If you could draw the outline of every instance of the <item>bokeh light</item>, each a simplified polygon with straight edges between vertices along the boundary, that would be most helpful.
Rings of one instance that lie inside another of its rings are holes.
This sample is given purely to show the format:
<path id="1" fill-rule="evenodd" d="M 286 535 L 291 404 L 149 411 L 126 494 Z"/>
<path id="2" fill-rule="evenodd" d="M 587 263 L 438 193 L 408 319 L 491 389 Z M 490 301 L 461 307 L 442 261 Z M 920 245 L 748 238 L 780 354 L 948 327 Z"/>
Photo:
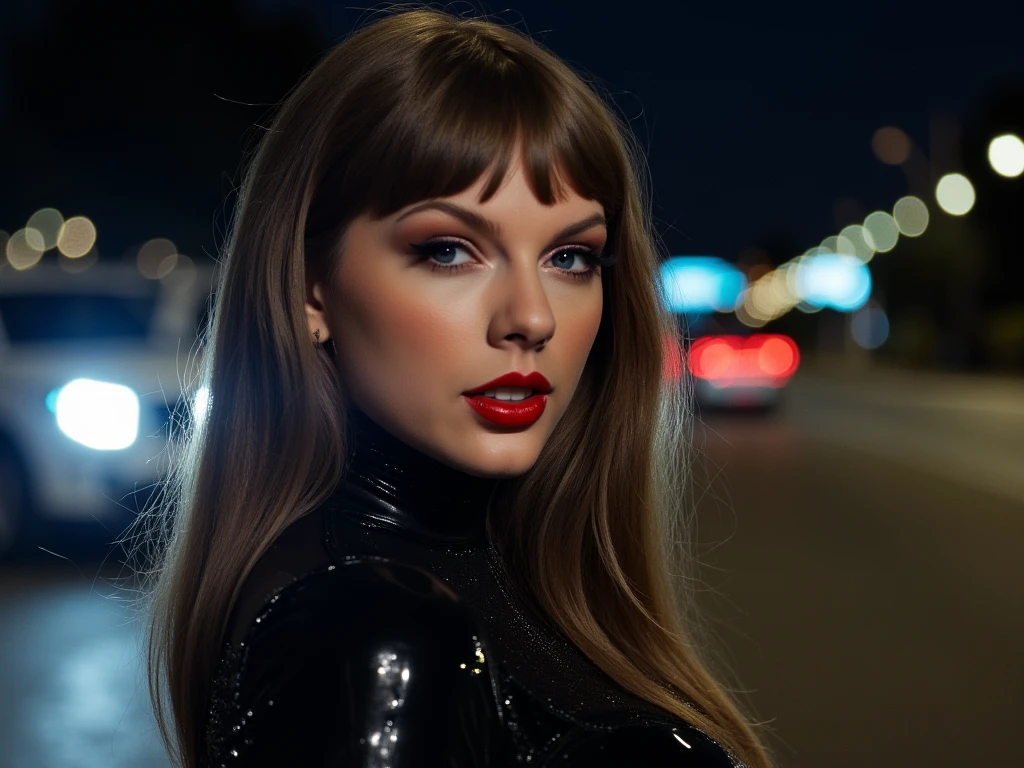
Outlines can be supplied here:
<path id="1" fill-rule="evenodd" d="M 141 274 L 150 279 L 158 279 L 165 275 L 173 268 L 176 261 L 177 248 L 173 242 L 165 238 L 155 238 L 148 241 L 140 247 L 137 257 L 137 265 Z"/>
<path id="2" fill-rule="evenodd" d="M 888 126 L 878 129 L 874 134 L 872 140 L 872 148 L 875 155 L 881 162 L 891 165 L 901 165 L 909 158 L 911 147 L 910 139 L 904 131 L 896 127 Z"/>
<path id="3" fill-rule="evenodd" d="M 838 236 L 833 235 L 825 238 L 821 243 L 819 247 L 822 252 L 833 253 L 840 252 L 840 245 Z"/>
<path id="4" fill-rule="evenodd" d="M 791 273 L 796 264 L 791 262 L 767 273 L 755 282 L 750 284 L 743 293 L 736 307 L 737 318 L 748 327 L 761 327 L 766 323 L 790 311 L 799 299 L 792 282 Z"/>
<path id="5" fill-rule="evenodd" d="M 872 284 L 870 272 L 865 264 L 854 256 L 846 254 L 822 254 L 802 260 L 798 268 L 799 272 L 797 279 L 801 299 L 818 306 L 829 307 L 842 311 L 852 311 L 861 307 L 869 298 Z"/>
<path id="6" fill-rule="evenodd" d="M 751 328 L 759 328 L 764 326 L 768 322 L 764 319 L 751 315 L 749 311 L 749 302 L 746 300 L 749 296 L 749 289 L 744 294 L 744 300 L 738 302 L 735 312 L 736 318 L 744 325 Z"/>
<path id="7" fill-rule="evenodd" d="M 44 234 L 36 229 L 31 227 L 27 227 L 22 230 L 26 241 L 31 249 L 41 252 L 45 252 L 46 248 Z"/>
<path id="8" fill-rule="evenodd" d="M 798 305 L 802 299 L 798 279 L 800 266 L 809 256 L 807 252 L 794 258 L 786 264 L 787 268 L 785 272 L 789 292 L 794 298 Z"/>
<path id="9" fill-rule="evenodd" d="M 84 256 L 80 257 L 70 258 L 62 254 L 59 258 L 59 264 L 62 270 L 69 273 L 75 274 L 83 272 L 87 270 L 97 263 L 98 259 L 98 255 L 96 250 L 91 250 Z"/>
<path id="10" fill-rule="evenodd" d="M 726 340 L 714 339 L 696 349 L 691 352 L 691 365 L 698 364 L 703 378 L 715 379 L 724 377 L 733 365 L 734 349 Z"/>
<path id="11" fill-rule="evenodd" d="M 821 311 L 824 307 L 819 305 L 815 305 L 803 300 L 801 300 L 796 306 L 797 309 L 802 312 L 808 314 L 813 314 Z"/>
<path id="12" fill-rule="evenodd" d="M 777 377 L 787 375 L 793 371 L 797 356 L 796 348 L 793 343 L 778 337 L 768 337 L 758 351 L 758 360 L 761 370 L 770 375 Z"/>
<path id="13" fill-rule="evenodd" d="M 990 143 L 988 149 L 988 157 L 991 167 L 1000 175 L 1011 178 L 1019 177 L 1024 171 L 1024 141 L 1014 134 L 1004 134 L 993 139 Z"/>
<path id="14" fill-rule="evenodd" d="M 173 261 L 172 268 L 159 278 L 165 282 L 169 279 L 174 278 L 181 278 L 194 277 L 196 269 L 194 261 L 186 255 L 178 253 L 173 255 Z"/>
<path id="15" fill-rule="evenodd" d="M 17 270 L 26 270 L 36 265 L 40 260 L 43 254 L 43 250 L 37 246 L 39 235 L 38 231 L 34 230 L 35 236 L 29 238 L 29 231 L 24 228 L 15 232 L 7 241 L 5 250 L 7 259 L 11 266 Z"/>
<path id="16" fill-rule="evenodd" d="M 941 209 L 952 215 L 964 215 L 973 208 L 976 198 L 974 187 L 966 176 L 958 173 L 951 173 L 943 176 L 939 181 L 936 187 L 936 199 Z"/>
<path id="17" fill-rule="evenodd" d="M 133 444 L 137 438 L 140 408 L 138 395 L 126 385 L 81 378 L 70 382 L 61 388 L 56 397 L 55 408 L 58 427 L 71 439 L 96 450 L 118 450 L 126 448 Z"/>
<path id="18" fill-rule="evenodd" d="M 863 226 L 854 224 L 846 227 L 839 233 L 839 242 L 846 241 L 849 245 L 849 250 L 844 252 L 848 252 L 855 256 L 863 262 L 868 263 L 873 257 L 875 251 Z"/>
<path id="19" fill-rule="evenodd" d="M 916 237 L 922 234 L 927 228 L 929 221 L 929 215 L 927 207 L 924 202 L 915 196 L 905 196 L 895 203 L 893 213 L 893 218 L 900 233 L 909 237 Z"/>
<path id="20" fill-rule="evenodd" d="M 57 210 L 53 208 L 44 208 L 35 212 L 29 219 L 26 226 L 26 230 L 33 246 L 44 251 L 54 248 L 57 244 L 59 234 L 64 222 L 63 215 Z M 38 233 L 38 240 L 36 235 L 30 233 Z"/>
<path id="21" fill-rule="evenodd" d="M 94 223 L 85 216 L 74 216 L 65 221 L 59 232 L 57 239 L 57 248 L 64 256 L 70 259 L 81 258 L 91 251 L 96 241 L 97 233 Z"/>
<path id="22" fill-rule="evenodd" d="M 863 226 L 865 239 L 875 252 L 884 253 L 892 250 L 898 242 L 899 230 L 894 219 L 889 213 L 882 211 L 877 211 L 870 214 L 865 218 Z"/>
<path id="23" fill-rule="evenodd" d="M 689 349 L 687 363 L 691 372 L 695 377 L 723 386 L 750 381 L 776 386 L 781 384 L 796 371 L 799 365 L 799 349 L 790 337 L 777 334 L 754 334 L 745 337 L 737 335 L 718 335 L 704 336 L 694 340 Z"/>
<path id="24" fill-rule="evenodd" d="M 827 237 L 823 240 L 820 246 L 821 251 L 834 254 L 839 253 L 854 256 L 856 255 L 857 248 L 854 242 L 844 235 L 840 234 Z"/>
<path id="25" fill-rule="evenodd" d="M 735 306 L 746 285 L 746 277 L 737 267 L 717 257 L 701 256 L 681 256 L 668 259 L 660 266 L 665 301 L 670 311 L 683 313 L 691 312 L 731 311 Z"/>
<path id="26" fill-rule="evenodd" d="M 766 322 L 772 318 L 774 314 L 773 302 L 767 289 L 773 273 L 769 273 L 755 283 L 745 292 L 744 305 L 747 315 L 761 322 Z"/>
<path id="27" fill-rule="evenodd" d="M 762 324 L 768 321 L 771 317 L 771 313 L 768 307 L 764 305 L 764 292 L 762 287 L 767 277 L 764 277 L 755 283 L 751 284 L 749 288 L 744 292 L 742 306 L 743 312 L 743 316 L 749 318 Z M 737 307 L 737 313 L 739 316 L 740 311 Z"/>
<path id="28" fill-rule="evenodd" d="M 864 349 L 875 349 L 881 346 L 887 340 L 889 333 L 889 322 L 886 314 L 879 306 L 867 305 L 854 314 L 851 321 L 851 333 L 855 342 Z"/>
<path id="29" fill-rule="evenodd" d="M 156 278 L 164 278 L 174 270 L 177 265 L 179 257 L 178 253 L 172 253 L 161 260 L 156 269 Z"/>

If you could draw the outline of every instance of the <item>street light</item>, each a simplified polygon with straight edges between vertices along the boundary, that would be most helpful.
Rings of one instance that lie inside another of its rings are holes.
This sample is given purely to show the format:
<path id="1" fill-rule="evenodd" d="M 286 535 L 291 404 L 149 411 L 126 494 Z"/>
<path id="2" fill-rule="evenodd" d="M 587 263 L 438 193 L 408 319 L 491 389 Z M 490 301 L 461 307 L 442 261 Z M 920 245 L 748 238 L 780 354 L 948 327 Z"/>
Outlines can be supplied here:
<path id="1" fill-rule="evenodd" d="M 892 215 L 900 234 L 910 237 L 920 236 L 927 228 L 929 221 L 929 213 L 927 207 L 921 199 L 912 195 L 899 199 L 894 206 Z"/>
<path id="2" fill-rule="evenodd" d="M 990 142 L 988 150 L 988 157 L 991 167 L 999 174 L 1005 177 L 1014 178 L 1024 173 L 1024 142 L 1017 136 L 1013 134 L 1005 134 L 995 138 Z"/>
<path id="3" fill-rule="evenodd" d="M 899 236 L 899 229 L 892 215 L 883 211 L 875 211 L 865 218 L 863 226 L 868 244 L 875 252 L 882 253 L 890 251 L 896 246 Z"/>
<path id="4" fill-rule="evenodd" d="M 967 177 L 958 173 L 951 173 L 943 176 L 939 181 L 936 187 L 936 199 L 941 209 L 952 215 L 960 216 L 969 212 L 974 205 L 976 198 L 975 190 Z"/>

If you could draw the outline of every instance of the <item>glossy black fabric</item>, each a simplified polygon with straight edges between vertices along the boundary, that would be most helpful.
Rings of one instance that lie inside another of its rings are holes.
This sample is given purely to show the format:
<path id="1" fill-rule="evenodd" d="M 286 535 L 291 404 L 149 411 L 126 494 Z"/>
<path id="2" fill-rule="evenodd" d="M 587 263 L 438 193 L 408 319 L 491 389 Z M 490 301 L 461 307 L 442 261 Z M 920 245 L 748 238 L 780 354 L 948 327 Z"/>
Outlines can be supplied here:
<path id="1" fill-rule="evenodd" d="M 213 686 L 207 741 L 208 765 L 269 766 L 283 765 L 364 767 L 552 765 L 593 768 L 664 765 L 727 768 L 735 765 L 723 750 L 697 730 L 620 688 L 576 648 L 517 589 L 485 534 L 484 513 L 496 481 L 472 478 L 415 451 L 355 411 L 351 465 L 339 490 L 319 509 L 294 525 L 270 550 L 249 579 L 232 617 L 229 640 Z"/>
<path id="2" fill-rule="evenodd" d="M 387 561 L 364 560 L 312 573 L 282 591 L 259 617 L 247 640 L 244 670 L 236 692 L 246 715 L 212 742 L 221 764 L 272 766 L 420 765 L 424 754 L 445 755 L 445 766 L 492 765 L 502 735 L 494 697 L 494 685 L 471 614 L 437 579 L 415 568 Z"/>

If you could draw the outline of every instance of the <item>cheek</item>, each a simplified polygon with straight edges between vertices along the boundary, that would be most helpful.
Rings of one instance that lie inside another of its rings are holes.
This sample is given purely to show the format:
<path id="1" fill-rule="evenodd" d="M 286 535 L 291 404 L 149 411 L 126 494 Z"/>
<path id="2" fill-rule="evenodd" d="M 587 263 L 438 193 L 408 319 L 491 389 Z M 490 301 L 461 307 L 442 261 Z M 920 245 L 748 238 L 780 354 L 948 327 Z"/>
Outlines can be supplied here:
<path id="1" fill-rule="evenodd" d="M 581 372 L 595 340 L 600 327 L 603 309 L 603 299 L 599 284 L 595 295 L 588 298 L 584 301 L 578 300 L 571 305 L 569 313 L 559 325 L 559 329 L 564 329 L 564 338 L 568 347 L 567 354 L 571 356 L 574 365 Z"/>
<path id="2" fill-rule="evenodd" d="M 343 291 L 335 319 L 335 331 L 344 378 L 359 393 L 371 396 L 399 391 L 407 398 L 417 398 L 410 385 L 418 392 L 430 391 L 433 384 L 439 384 L 437 373 L 446 369 L 438 361 L 452 361 L 459 356 L 460 339 L 465 335 L 465 321 L 452 306 L 430 300 L 419 291 L 410 290 L 399 280 L 374 276 L 341 274 L 342 285 L 360 289 Z"/>

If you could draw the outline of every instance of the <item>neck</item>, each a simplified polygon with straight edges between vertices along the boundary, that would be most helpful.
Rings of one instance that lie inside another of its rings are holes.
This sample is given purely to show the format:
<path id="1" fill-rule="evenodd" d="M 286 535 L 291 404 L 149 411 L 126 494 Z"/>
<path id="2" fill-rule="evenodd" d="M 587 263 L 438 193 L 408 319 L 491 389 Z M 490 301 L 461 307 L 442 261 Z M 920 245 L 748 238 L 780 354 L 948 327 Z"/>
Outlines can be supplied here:
<path id="1" fill-rule="evenodd" d="M 353 406 L 350 410 L 349 449 L 349 465 L 343 480 L 331 500 L 331 507 L 362 525 L 385 529 L 411 539 L 434 544 L 466 544 L 484 541 L 487 504 L 497 480 L 474 477 L 427 456 L 393 436 Z"/>

